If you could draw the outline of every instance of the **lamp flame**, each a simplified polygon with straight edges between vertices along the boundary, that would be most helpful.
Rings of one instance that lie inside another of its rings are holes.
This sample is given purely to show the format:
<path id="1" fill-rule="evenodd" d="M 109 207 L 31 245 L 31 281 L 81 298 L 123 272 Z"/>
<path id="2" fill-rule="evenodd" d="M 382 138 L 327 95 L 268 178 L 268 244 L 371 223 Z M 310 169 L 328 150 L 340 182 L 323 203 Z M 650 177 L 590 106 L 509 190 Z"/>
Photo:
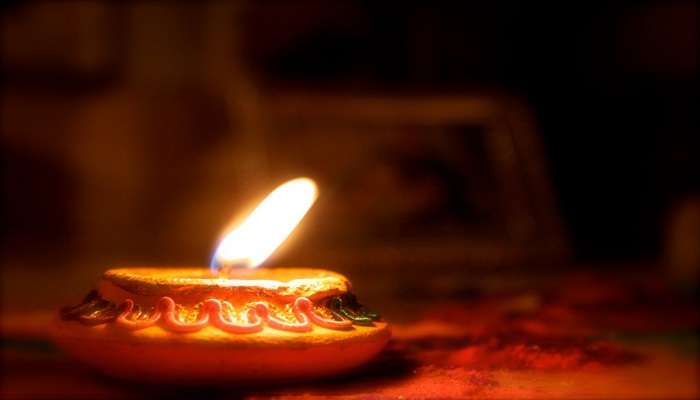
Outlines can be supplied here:
<path id="1" fill-rule="evenodd" d="M 255 268 L 267 259 L 270 255 L 289 235 L 299 223 L 315 201 L 318 195 L 317 186 L 314 181 L 308 178 L 297 178 L 282 184 L 269 194 L 242 223 L 224 234 L 217 247 L 210 264 L 211 269 L 217 271 L 223 268 Z"/>

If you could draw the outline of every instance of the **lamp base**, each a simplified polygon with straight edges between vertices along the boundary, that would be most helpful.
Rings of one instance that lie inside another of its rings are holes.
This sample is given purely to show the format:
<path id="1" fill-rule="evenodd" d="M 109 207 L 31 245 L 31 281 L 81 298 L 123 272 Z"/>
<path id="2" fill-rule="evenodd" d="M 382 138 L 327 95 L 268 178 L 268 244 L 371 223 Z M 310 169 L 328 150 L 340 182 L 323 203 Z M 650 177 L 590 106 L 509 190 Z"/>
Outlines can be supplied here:
<path id="1" fill-rule="evenodd" d="M 106 326 L 90 327 L 63 321 L 58 321 L 54 337 L 57 344 L 75 359 L 108 375 L 126 379 L 151 382 L 169 382 L 185 384 L 216 383 L 225 384 L 238 384 L 311 379 L 334 375 L 356 368 L 372 359 L 384 348 L 390 336 L 387 323 L 377 322 L 374 327 L 356 327 L 351 331 L 337 331 L 315 327 L 313 331 L 302 333 L 282 332 L 267 328 L 260 332 L 248 335 L 229 335 L 222 338 L 222 333 L 214 328 L 206 328 L 183 338 L 163 337 L 159 339 L 149 338 L 125 337 L 124 333 Z"/>
<path id="2" fill-rule="evenodd" d="M 79 305 L 63 308 L 53 330 L 54 341 L 74 358 L 107 374 L 123 378 L 154 382 L 238 384 L 287 380 L 305 380 L 337 374 L 358 367 L 378 354 L 390 338 L 389 326 L 379 316 L 359 304 L 350 290 L 350 282 L 342 275 L 318 269 L 273 269 L 222 277 L 202 269 L 171 269 L 132 268 L 106 271 L 98 286 Z"/>

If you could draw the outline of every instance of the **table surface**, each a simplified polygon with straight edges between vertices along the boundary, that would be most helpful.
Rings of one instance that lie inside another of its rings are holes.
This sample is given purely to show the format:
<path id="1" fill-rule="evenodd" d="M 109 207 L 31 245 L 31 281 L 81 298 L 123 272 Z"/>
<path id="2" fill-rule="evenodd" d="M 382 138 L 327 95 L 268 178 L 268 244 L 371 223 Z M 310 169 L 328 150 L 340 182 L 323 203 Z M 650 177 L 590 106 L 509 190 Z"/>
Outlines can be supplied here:
<path id="1" fill-rule="evenodd" d="M 52 346 L 45 336 L 46 324 L 52 312 L 5 314 L 2 319 L 2 355 L 3 369 L 0 391 L 1 398 L 217 398 L 287 398 L 291 399 L 340 398 L 402 399 L 421 398 L 537 399 L 583 398 L 587 399 L 700 398 L 697 329 L 700 318 L 690 295 L 683 296 L 658 279 L 616 279 L 593 273 L 575 273 L 558 279 L 558 285 L 501 292 L 474 292 L 451 299 L 440 297 L 406 300 L 393 324 L 393 338 L 386 350 L 374 361 L 353 373 L 316 382 L 247 388 L 158 386 L 122 382 L 101 376 L 67 358 Z"/>

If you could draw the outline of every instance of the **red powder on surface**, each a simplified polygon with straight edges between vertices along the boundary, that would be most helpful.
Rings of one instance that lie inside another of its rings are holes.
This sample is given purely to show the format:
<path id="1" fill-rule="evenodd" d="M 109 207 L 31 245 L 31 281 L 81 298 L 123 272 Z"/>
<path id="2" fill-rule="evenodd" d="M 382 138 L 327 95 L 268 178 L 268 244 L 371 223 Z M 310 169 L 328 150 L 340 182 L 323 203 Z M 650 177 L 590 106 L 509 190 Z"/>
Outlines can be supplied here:
<path id="1" fill-rule="evenodd" d="M 609 344 L 602 343 L 590 344 L 582 346 L 578 344 L 559 345 L 545 348 L 535 345 L 515 344 L 500 346 L 493 343 L 469 346 L 452 351 L 446 358 L 445 364 L 468 368 L 503 369 L 520 370 L 524 369 L 541 370 L 569 370 L 597 368 L 608 365 L 617 365 L 635 361 L 639 359 L 639 357 Z"/>
<path id="2" fill-rule="evenodd" d="M 380 389 L 376 393 L 393 398 L 404 398 L 408 399 L 425 398 L 462 398 L 466 396 L 487 396 L 489 390 L 498 385 L 491 373 L 460 368 L 440 368 L 432 366 L 420 367 L 411 378 L 397 385 Z"/>
<path id="3" fill-rule="evenodd" d="M 567 352 L 549 353 L 541 351 L 537 346 L 516 345 L 497 350 L 482 345 L 469 347 L 456 351 L 449 356 L 447 363 L 459 366 L 473 368 L 504 369 L 526 369 L 526 368 L 543 370 L 556 369 L 571 369 L 581 366 L 583 357 L 580 351 L 573 350 Z"/>

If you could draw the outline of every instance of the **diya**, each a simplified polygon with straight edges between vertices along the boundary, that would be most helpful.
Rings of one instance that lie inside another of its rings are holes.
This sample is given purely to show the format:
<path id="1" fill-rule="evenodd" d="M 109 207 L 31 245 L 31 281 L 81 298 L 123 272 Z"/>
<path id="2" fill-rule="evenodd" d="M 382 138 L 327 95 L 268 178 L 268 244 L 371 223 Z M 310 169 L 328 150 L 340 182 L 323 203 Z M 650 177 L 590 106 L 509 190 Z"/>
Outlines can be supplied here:
<path id="1" fill-rule="evenodd" d="M 378 354 L 388 341 L 390 333 L 387 323 L 357 302 L 349 280 L 340 274 L 320 269 L 300 268 L 255 269 L 292 231 L 316 198 L 316 187 L 312 180 L 301 178 L 286 183 L 271 193 L 240 226 L 228 232 L 220 242 L 212 261 L 213 268 L 121 268 L 106 271 L 95 289 L 88 294 L 79 305 L 62 308 L 52 336 L 58 345 L 75 358 L 107 374 L 123 378 L 160 382 L 201 383 L 239 383 L 307 379 L 336 374 L 358 367 Z"/>

